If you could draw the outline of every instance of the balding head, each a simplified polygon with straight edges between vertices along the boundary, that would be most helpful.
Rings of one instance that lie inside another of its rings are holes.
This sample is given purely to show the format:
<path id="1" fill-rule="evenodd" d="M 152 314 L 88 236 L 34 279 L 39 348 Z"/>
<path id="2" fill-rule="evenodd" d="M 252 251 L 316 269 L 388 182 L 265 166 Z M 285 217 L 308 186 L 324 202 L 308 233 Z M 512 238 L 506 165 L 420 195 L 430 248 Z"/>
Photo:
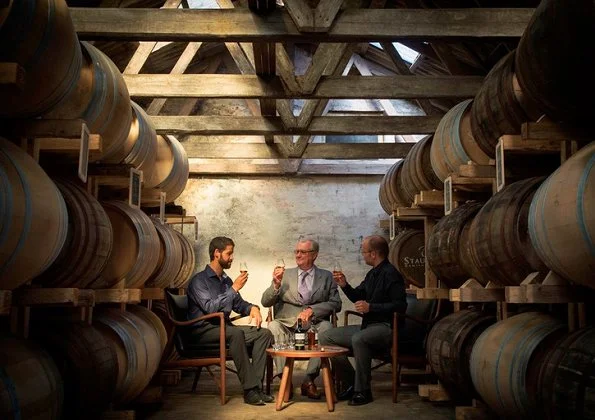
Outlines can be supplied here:
<path id="1" fill-rule="evenodd" d="M 365 238 L 364 241 L 366 240 L 369 251 L 375 251 L 378 256 L 383 259 L 387 257 L 389 252 L 389 248 L 388 243 L 384 237 L 377 235 L 373 235 Z"/>

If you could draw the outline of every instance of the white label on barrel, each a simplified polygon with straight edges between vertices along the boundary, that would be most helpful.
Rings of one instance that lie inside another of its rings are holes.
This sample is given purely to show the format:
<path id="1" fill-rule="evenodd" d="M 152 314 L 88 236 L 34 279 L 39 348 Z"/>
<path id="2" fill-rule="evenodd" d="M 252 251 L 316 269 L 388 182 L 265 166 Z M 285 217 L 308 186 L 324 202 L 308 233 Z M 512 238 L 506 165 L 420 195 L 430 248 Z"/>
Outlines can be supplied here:
<path id="1" fill-rule="evenodd" d="M 445 215 L 449 215 L 452 211 L 453 207 L 452 202 L 452 179 L 449 175 L 444 181 L 444 211 Z"/>
<path id="2" fill-rule="evenodd" d="M 140 208 L 141 198 L 141 188 L 143 171 L 134 168 L 130 168 L 129 198 L 129 205 L 132 207 Z"/>
<path id="3" fill-rule="evenodd" d="M 89 152 L 89 140 L 90 134 L 87 126 L 83 121 L 82 125 L 80 141 L 79 157 L 78 168 L 78 175 L 81 180 L 86 183 L 87 181 L 87 175 Z"/>
<path id="4" fill-rule="evenodd" d="M 504 150 L 503 146 L 502 139 L 499 139 L 498 143 L 497 143 L 495 151 L 496 163 L 496 182 L 497 192 L 501 191 L 505 186 L 504 163 Z"/>
<path id="5" fill-rule="evenodd" d="M 165 210 L 166 196 L 166 192 L 160 192 L 160 204 L 159 219 L 162 224 L 166 223 L 165 222 Z"/>

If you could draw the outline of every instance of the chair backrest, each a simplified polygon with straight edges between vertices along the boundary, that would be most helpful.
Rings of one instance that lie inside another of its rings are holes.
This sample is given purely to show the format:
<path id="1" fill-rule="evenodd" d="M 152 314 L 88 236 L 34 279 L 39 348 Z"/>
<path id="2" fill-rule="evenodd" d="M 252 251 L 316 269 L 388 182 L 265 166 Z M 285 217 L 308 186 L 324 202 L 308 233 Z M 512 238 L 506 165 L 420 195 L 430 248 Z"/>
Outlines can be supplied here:
<path id="1" fill-rule="evenodd" d="M 168 311 L 170 316 L 177 321 L 187 321 L 188 301 L 188 297 L 185 295 L 175 295 L 170 292 L 166 290 L 165 295 L 167 302 Z"/>
<path id="2" fill-rule="evenodd" d="M 187 320 L 188 302 L 188 297 L 185 295 L 175 295 L 165 289 L 166 306 L 170 317 L 177 321 L 183 322 Z M 187 333 L 187 328 L 175 326 L 175 333 L 173 337 L 174 344 L 179 354 L 183 356 L 185 355 L 185 346 L 184 344 Z"/>
<path id="3" fill-rule="evenodd" d="M 429 329 L 427 325 L 421 324 L 410 319 L 405 318 L 399 326 L 399 343 L 404 353 L 424 353 L 425 342 Z M 427 321 L 432 320 L 437 309 L 437 300 L 418 300 L 415 295 L 407 293 L 407 300 L 408 306 L 406 312 L 407 315 Z"/>

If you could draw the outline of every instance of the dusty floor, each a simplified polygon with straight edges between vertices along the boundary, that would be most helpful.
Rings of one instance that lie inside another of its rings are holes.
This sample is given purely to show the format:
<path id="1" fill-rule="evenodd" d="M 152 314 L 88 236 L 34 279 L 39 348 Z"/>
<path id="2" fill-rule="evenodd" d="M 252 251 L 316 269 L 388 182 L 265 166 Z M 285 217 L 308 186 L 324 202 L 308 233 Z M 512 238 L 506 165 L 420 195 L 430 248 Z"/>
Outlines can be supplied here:
<path id="1" fill-rule="evenodd" d="M 303 371 L 295 370 L 294 375 L 294 399 L 283 410 L 276 412 L 274 403 L 256 407 L 244 404 L 239 382 L 234 373 L 227 372 L 227 390 L 228 400 L 225 406 L 220 406 L 217 388 L 214 382 L 205 371 L 201 377 L 195 395 L 190 392 L 193 376 L 189 374 L 185 374 L 180 385 L 164 387 L 164 402 L 156 411 L 146 412 L 140 417 L 152 420 L 174 419 L 179 420 L 207 419 L 212 420 L 224 419 L 237 420 L 262 419 L 325 419 L 329 418 L 344 419 L 374 419 L 425 420 L 454 419 L 454 408 L 446 403 L 434 403 L 422 400 L 417 393 L 417 386 L 404 386 L 400 388 L 398 404 L 392 404 L 390 374 L 386 372 L 375 372 L 373 378 L 373 388 L 374 402 L 364 406 L 356 407 L 347 406 L 347 402 L 338 402 L 333 413 L 328 412 L 324 398 L 318 401 L 309 400 L 299 394 L 299 386 L 303 377 Z M 273 384 L 272 391 L 276 398 L 279 382 L 277 379 Z M 316 380 L 319 390 L 322 387 L 321 377 Z"/>

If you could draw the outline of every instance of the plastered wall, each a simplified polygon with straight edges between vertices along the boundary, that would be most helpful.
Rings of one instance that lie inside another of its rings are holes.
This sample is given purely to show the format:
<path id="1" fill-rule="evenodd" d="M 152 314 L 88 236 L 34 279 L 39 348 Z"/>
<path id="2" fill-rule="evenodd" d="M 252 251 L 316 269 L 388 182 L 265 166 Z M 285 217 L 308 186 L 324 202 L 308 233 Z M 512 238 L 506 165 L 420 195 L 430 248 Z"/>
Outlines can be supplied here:
<path id="1" fill-rule="evenodd" d="M 360 253 L 361 240 L 367 235 L 380 234 L 387 236 L 387 232 L 379 227 L 379 220 L 387 218 L 378 202 L 378 190 L 381 176 L 343 177 L 322 176 L 289 178 L 277 177 L 215 178 L 190 179 L 184 193 L 176 202 L 184 207 L 189 215 L 196 215 L 199 224 L 198 239 L 195 245 L 197 270 L 202 270 L 208 262 L 208 243 L 212 237 L 221 235 L 231 237 L 236 244 L 233 266 L 227 272 L 233 278 L 239 275 L 239 261 L 247 261 L 250 279 L 240 293 L 246 300 L 260 305 L 261 293 L 270 285 L 272 272 L 277 258 L 284 258 L 287 267 L 295 266 L 293 251 L 296 242 L 300 237 L 311 236 L 320 242 L 320 252 L 316 264 L 331 271 L 335 260 L 339 261 L 348 280 L 354 286 L 358 285 L 371 267 L 366 266 Z M 340 291 L 344 303 L 342 308 L 350 310 L 353 306 Z M 264 308 L 263 317 L 268 312 Z M 342 325 L 342 315 L 338 321 Z"/>

